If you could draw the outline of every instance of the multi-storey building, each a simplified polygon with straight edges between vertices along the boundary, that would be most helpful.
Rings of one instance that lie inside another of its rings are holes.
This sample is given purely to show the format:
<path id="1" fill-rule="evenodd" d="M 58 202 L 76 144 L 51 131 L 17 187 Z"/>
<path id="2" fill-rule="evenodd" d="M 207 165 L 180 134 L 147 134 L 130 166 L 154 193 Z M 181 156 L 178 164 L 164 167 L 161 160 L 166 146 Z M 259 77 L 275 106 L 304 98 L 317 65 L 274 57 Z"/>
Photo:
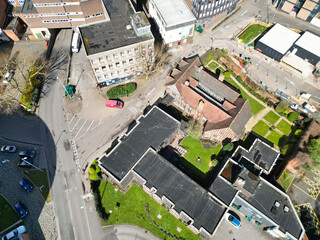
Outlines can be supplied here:
<path id="1" fill-rule="evenodd" d="M 151 32 L 148 20 L 143 12 L 135 13 L 132 7 L 124 0 L 118 0 L 107 3 L 106 7 L 111 10 L 110 13 L 111 21 L 84 27 L 80 27 L 83 42 L 85 46 L 87 56 L 91 64 L 98 83 L 100 87 L 117 83 L 131 79 L 138 75 L 141 75 L 144 68 L 148 61 L 152 61 L 154 46 L 154 39 Z M 128 12 L 132 12 L 131 16 L 127 16 Z"/>
<path id="2" fill-rule="evenodd" d="M 27 24 L 36 38 L 49 38 L 50 36 L 48 29 L 61 28 L 68 28 L 109 20 L 109 17 L 105 8 L 101 0 L 90 0 L 86 1 L 72 0 L 54 0 L 50 1 L 44 0 L 26 0 L 23 5 L 20 16 Z"/>
<path id="3" fill-rule="evenodd" d="M 187 0 L 189 7 L 191 7 L 192 11 L 195 16 L 197 20 L 197 25 L 201 25 L 206 24 L 210 22 L 218 15 L 224 13 L 226 14 L 234 10 L 238 4 L 242 2 L 242 0 L 191 0 Z"/>
<path id="4" fill-rule="evenodd" d="M 320 26 L 320 0 L 280 0 L 278 4 L 277 8 L 294 16 L 312 23 L 318 26 Z"/>
<path id="5" fill-rule="evenodd" d="M 157 25 L 163 40 L 163 43 L 169 47 L 185 44 L 191 41 L 194 33 L 194 25 L 196 20 L 192 13 L 184 1 L 185 0 L 177 0 L 173 1 L 169 0 L 149 0 L 149 12 L 151 16 L 155 21 Z"/>

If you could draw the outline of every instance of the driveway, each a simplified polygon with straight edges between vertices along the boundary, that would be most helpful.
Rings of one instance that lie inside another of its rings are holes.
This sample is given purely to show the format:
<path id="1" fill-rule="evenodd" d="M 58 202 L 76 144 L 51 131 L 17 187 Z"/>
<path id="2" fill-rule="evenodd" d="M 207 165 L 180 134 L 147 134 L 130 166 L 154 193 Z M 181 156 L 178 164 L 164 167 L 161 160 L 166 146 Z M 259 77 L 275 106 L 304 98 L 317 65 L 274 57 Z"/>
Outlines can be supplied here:
<path id="1" fill-rule="evenodd" d="M 214 236 L 211 240 L 222 240 L 220 239 L 227 240 L 257 240 L 255 239 L 264 240 L 268 240 L 273 239 L 270 235 L 263 231 L 262 227 L 255 224 L 256 223 L 252 220 L 250 221 L 245 218 L 242 214 L 234 209 L 231 210 L 235 212 L 241 217 L 241 225 L 239 229 L 236 228 L 232 225 L 225 219 L 223 219 Z"/>

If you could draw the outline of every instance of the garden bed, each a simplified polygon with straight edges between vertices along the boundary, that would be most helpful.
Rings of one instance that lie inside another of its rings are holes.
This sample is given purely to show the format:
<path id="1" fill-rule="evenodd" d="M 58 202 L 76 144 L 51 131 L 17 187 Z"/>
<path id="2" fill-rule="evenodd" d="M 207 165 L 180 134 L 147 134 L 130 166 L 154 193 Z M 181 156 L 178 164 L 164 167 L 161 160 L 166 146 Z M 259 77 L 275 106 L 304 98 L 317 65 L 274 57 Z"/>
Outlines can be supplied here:
<path id="1" fill-rule="evenodd" d="M 287 168 L 282 174 L 279 179 L 280 182 L 282 186 L 285 191 L 285 193 L 288 189 L 290 185 L 294 179 L 294 175 L 295 174 L 291 173 Z"/>
<path id="2" fill-rule="evenodd" d="M 280 118 L 277 114 L 272 111 L 268 112 L 264 117 L 264 119 L 270 123 L 270 124 L 274 125 Z"/>
<path id="3" fill-rule="evenodd" d="M 284 134 L 288 136 L 290 134 L 292 126 L 287 122 L 285 120 L 281 120 L 281 122 L 277 125 L 277 129 L 281 131 Z"/>
<path id="4" fill-rule="evenodd" d="M 251 129 L 263 137 L 268 133 L 270 126 L 269 128 L 268 124 L 267 124 L 263 121 L 261 120 Z"/>
<path id="5" fill-rule="evenodd" d="M 238 38 L 243 42 L 246 44 L 248 44 L 253 40 L 259 36 L 261 34 L 268 29 L 268 27 L 258 24 L 253 24 L 247 28 Z"/>

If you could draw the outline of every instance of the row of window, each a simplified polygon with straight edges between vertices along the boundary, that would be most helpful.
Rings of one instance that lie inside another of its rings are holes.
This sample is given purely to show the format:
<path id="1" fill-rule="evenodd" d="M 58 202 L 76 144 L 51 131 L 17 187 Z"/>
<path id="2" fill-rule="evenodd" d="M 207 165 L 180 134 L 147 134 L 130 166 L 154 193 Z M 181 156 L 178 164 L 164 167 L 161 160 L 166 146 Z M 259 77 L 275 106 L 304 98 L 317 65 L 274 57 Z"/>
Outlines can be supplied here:
<path id="1" fill-rule="evenodd" d="M 114 77 L 115 77 L 119 76 L 123 74 L 127 74 L 129 73 L 129 69 L 124 69 L 123 71 L 121 70 L 115 71 L 117 72 L 106 73 L 102 75 L 97 76 L 98 80 L 107 79 Z M 133 72 L 134 72 L 134 68 L 130 68 L 130 71 Z"/>
<path id="2" fill-rule="evenodd" d="M 102 13 L 99 13 L 91 15 L 84 17 L 87 19 L 96 17 L 101 16 L 104 14 Z"/>
<path id="3" fill-rule="evenodd" d="M 60 19 L 44 20 L 41 22 L 45 23 L 56 23 L 67 22 L 82 21 L 86 21 L 82 18 L 78 18 L 74 19 Z"/>
<path id="4" fill-rule="evenodd" d="M 61 3 L 38 3 L 32 4 L 36 7 L 56 7 L 61 6 L 76 5 L 80 5 L 80 3 L 78 2 L 61 2 L 63 3 L 59 2 Z"/>
<path id="5" fill-rule="evenodd" d="M 212 9 L 210 10 L 213 11 L 213 9 L 221 7 L 222 5 L 226 5 L 227 3 L 231 4 L 231 0 L 220 0 L 212 3 L 204 3 L 200 4 L 196 2 L 194 2 L 194 8 L 196 9 L 200 8 L 200 9 L 205 11 L 206 10 Z M 233 1 L 235 0 L 232 0 Z"/>
<path id="6" fill-rule="evenodd" d="M 213 15 L 224 10 L 228 7 L 229 3 L 228 5 L 226 5 L 222 7 L 219 8 L 221 9 L 215 9 L 212 13 L 212 11 L 210 12 L 208 11 L 204 13 L 200 13 L 199 16 L 200 18 Z"/>
<path id="7" fill-rule="evenodd" d="M 114 65 L 112 64 L 107 65 L 109 66 L 102 66 L 101 68 L 99 67 L 95 68 L 95 72 L 98 73 L 102 70 L 103 71 L 111 70 L 115 67 L 114 66 L 118 68 L 122 66 L 126 66 L 127 65 L 127 61 L 125 60 L 121 62 L 123 63 L 122 64 L 119 62 L 115 63 Z M 134 62 L 134 60 L 133 59 L 129 59 L 128 62 L 129 64 L 133 64 Z"/>
<path id="8" fill-rule="evenodd" d="M 27 15 L 23 15 L 25 19 L 26 18 L 35 18 L 40 17 L 55 16 L 60 16 L 75 15 L 81 15 L 84 13 L 82 12 L 65 12 L 63 13 L 45 13 L 37 14 Z"/>
<path id="9" fill-rule="evenodd" d="M 100 57 L 97 59 L 91 59 L 91 63 L 94 64 L 98 63 L 98 62 L 102 63 L 106 61 L 117 60 L 115 59 L 121 58 L 132 55 L 133 51 L 132 50 L 129 50 L 125 51 L 121 51 L 120 53 L 116 53 L 112 55 L 108 55 L 104 57 Z M 143 46 L 141 47 L 142 51 L 145 51 L 147 47 Z M 140 52 L 139 51 L 139 48 L 135 48 L 134 51 L 136 53 Z M 152 48 L 152 45 L 150 45 L 146 46 L 150 49 Z M 131 61 L 132 59 L 129 59 L 129 63 Z"/>

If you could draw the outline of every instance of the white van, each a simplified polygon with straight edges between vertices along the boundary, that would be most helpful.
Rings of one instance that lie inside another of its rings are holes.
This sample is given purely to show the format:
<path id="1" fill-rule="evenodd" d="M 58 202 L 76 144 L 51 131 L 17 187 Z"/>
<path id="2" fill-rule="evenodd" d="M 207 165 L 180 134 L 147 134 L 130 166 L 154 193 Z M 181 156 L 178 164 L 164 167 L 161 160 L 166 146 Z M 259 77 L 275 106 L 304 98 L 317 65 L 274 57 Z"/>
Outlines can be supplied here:
<path id="1" fill-rule="evenodd" d="M 80 46 L 80 34 L 76 32 L 74 32 L 72 40 L 72 46 L 71 48 L 73 53 L 75 53 L 79 52 Z"/>

